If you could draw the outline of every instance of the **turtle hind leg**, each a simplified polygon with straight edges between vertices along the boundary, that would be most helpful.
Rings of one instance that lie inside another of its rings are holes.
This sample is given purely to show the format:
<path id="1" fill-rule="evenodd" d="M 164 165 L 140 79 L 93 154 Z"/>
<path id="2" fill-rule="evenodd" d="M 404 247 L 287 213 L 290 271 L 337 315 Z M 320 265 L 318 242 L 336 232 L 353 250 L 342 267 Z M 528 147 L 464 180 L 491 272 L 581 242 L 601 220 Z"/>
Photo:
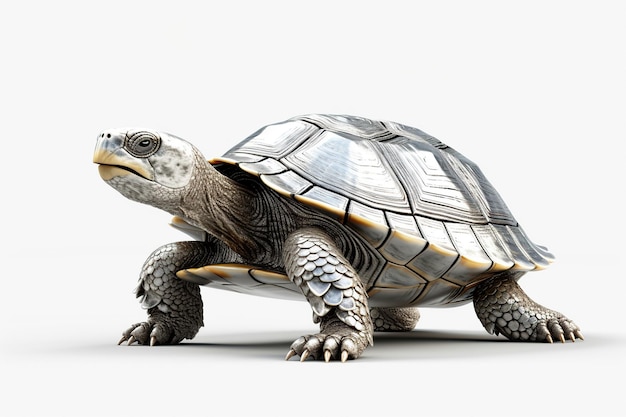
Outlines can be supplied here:
<path id="1" fill-rule="evenodd" d="M 564 342 L 567 337 L 574 342 L 576 338 L 584 339 L 578 326 L 572 321 L 560 313 L 542 306 L 532 300 L 521 288 L 516 281 L 517 274 L 505 273 L 481 283 L 476 289 L 473 298 L 475 310 L 485 329 L 491 334 L 502 334 L 511 340 L 552 343 L 555 339 Z"/>
<path id="2" fill-rule="evenodd" d="M 371 308 L 370 313 L 375 331 L 386 332 L 384 331 L 393 332 L 404 332 L 413 330 L 420 317 L 419 309 L 412 307 L 400 308 L 386 307 L 388 308 L 378 307 L 376 308 Z"/>

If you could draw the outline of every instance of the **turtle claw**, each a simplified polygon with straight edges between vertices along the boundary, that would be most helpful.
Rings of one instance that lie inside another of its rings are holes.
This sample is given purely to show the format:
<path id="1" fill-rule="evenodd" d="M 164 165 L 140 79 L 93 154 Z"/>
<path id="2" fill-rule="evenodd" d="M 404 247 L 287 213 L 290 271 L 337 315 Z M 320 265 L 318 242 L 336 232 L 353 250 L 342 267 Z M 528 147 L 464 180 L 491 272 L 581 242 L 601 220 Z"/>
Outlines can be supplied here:
<path id="1" fill-rule="evenodd" d="M 287 361 L 292 357 L 296 355 L 296 351 L 292 349 L 290 349 L 285 358 L 286 362 Z"/>
<path id="2" fill-rule="evenodd" d="M 319 334 L 302 337 L 293 342 L 285 358 L 287 360 L 299 354 L 300 358 L 300 363 L 310 358 L 329 362 L 333 359 L 338 359 L 342 362 L 346 362 L 349 359 L 355 359 L 359 357 L 367 342 L 365 336 L 360 333 L 355 332 L 351 332 L 344 335 L 338 334 Z"/>
<path id="3" fill-rule="evenodd" d="M 576 342 L 576 339 L 581 339 L 579 340 L 584 341 L 584 338 L 582 334 L 579 330 L 574 330 L 576 331 L 572 331 L 568 332 L 568 337 L 571 342 Z"/>
<path id="4" fill-rule="evenodd" d="M 577 338 L 583 340 L 584 340 L 583 336 L 576 324 L 570 320 L 564 317 L 559 317 L 539 322 L 535 329 L 534 335 L 537 336 L 535 340 L 550 343 L 554 343 L 555 339 L 564 344 L 568 339 L 573 342 L 575 342 Z"/>
<path id="5" fill-rule="evenodd" d="M 149 319 L 150 321 L 134 324 L 123 333 L 122 337 L 118 343 L 120 345 L 125 342 L 128 345 L 136 344 L 153 346 L 160 345 L 177 344 L 185 338 L 177 333 L 172 327 L 172 326 L 165 322 L 154 322 Z"/>
<path id="6" fill-rule="evenodd" d="M 301 362 L 303 362 L 309 357 L 310 353 L 308 349 L 305 349 L 300 356 L 301 356 L 300 361 Z"/>

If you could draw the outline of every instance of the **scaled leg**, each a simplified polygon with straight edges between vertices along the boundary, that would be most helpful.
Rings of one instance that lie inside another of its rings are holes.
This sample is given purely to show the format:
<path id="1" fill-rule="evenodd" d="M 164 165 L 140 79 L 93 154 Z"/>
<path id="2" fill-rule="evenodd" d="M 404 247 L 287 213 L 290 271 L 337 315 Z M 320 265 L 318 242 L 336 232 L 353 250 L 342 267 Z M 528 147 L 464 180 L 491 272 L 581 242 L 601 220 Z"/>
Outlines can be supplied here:
<path id="1" fill-rule="evenodd" d="M 181 280 L 176 276 L 176 272 L 182 269 L 202 266 L 209 262 L 212 254 L 211 248 L 206 242 L 192 241 L 172 243 L 162 246 L 151 254 L 145 262 L 142 269 L 138 286 L 136 290 L 137 297 L 141 300 L 142 307 L 148 310 L 148 317 L 147 321 L 135 324 L 124 332 L 119 344 L 126 341 L 129 345 L 135 342 L 142 344 L 176 344 L 185 339 L 192 339 L 203 325 L 203 307 L 199 285 Z"/>
<path id="2" fill-rule="evenodd" d="M 370 313 L 374 327 L 374 331 L 387 331 L 392 332 L 396 331 L 401 332 L 413 330 L 420 317 L 419 309 L 413 307 L 399 308 L 385 308 L 379 307 L 377 308 L 371 308 Z"/>
<path id="3" fill-rule="evenodd" d="M 289 277 L 300 289 L 307 299 L 313 311 L 314 321 L 320 323 L 320 333 L 301 337 L 292 344 L 286 359 L 298 354 L 303 361 L 308 357 L 328 361 L 332 358 L 344 361 L 357 358 L 369 344 L 373 344 L 372 336 L 373 330 L 367 302 L 367 294 L 356 272 L 327 235 L 319 230 L 313 228 L 296 231 L 286 240 L 284 250 L 285 269 Z"/>
<path id="4" fill-rule="evenodd" d="M 476 313 L 487 331 L 492 334 L 497 334 L 501 333 L 511 340 L 546 342 L 551 342 L 555 339 L 564 342 L 566 337 L 573 341 L 577 338 L 584 339 L 577 325 L 559 312 L 541 306 L 528 297 L 515 280 L 515 275 L 510 273 L 495 277 L 480 284 L 474 294 L 474 305 Z"/>

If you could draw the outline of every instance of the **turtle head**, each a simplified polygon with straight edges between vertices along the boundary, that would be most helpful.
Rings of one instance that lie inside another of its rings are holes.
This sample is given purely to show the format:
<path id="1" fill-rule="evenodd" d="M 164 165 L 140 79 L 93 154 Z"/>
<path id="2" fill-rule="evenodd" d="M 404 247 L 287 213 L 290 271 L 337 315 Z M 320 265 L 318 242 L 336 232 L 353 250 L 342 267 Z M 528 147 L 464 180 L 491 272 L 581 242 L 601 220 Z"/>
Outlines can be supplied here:
<path id="1" fill-rule="evenodd" d="M 154 206 L 171 212 L 180 202 L 190 184 L 200 154 L 191 144 L 184 140 L 166 133 L 137 129 L 109 129 L 98 136 L 93 162 L 99 165 L 99 173 L 103 180 L 129 199 Z"/>

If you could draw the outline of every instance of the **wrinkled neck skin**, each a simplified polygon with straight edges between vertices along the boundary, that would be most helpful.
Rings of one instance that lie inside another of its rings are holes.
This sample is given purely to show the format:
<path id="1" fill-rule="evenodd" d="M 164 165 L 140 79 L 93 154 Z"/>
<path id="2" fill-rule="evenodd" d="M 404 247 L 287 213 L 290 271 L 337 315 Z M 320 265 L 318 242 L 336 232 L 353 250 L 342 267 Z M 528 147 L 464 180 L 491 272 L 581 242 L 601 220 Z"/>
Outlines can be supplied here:
<path id="1" fill-rule="evenodd" d="M 254 238 L 250 236 L 249 229 L 254 220 L 250 214 L 256 212 L 253 208 L 255 196 L 253 192 L 219 172 L 207 162 L 198 151 L 196 155 L 195 171 L 191 180 L 190 185 L 182 197 L 178 209 L 179 213 L 171 212 L 176 215 L 182 216 L 193 225 L 201 228 L 225 243 L 232 249 L 246 258 L 260 249 Z"/>
<path id="2" fill-rule="evenodd" d="M 339 248 L 358 270 L 363 270 L 366 278 L 369 270 L 374 271 L 377 261 L 371 255 L 375 251 L 364 248 L 364 242 L 353 234 L 348 232 L 337 222 L 303 205 L 277 195 L 255 177 L 233 168 L 232 172 L 234 179 L 219 172 L 212 166 L 197 151 L 194 175 L 181 197 L 177 206 L 171 213 L 182 217 L 195 226 L 205 230 L 241 256 L 241 261 L 279 271 L 284 269 L 282 257 L 284 240 L 289 233 L 300 227 L 314 227 L 322 230 L 335 241 Z"/>

